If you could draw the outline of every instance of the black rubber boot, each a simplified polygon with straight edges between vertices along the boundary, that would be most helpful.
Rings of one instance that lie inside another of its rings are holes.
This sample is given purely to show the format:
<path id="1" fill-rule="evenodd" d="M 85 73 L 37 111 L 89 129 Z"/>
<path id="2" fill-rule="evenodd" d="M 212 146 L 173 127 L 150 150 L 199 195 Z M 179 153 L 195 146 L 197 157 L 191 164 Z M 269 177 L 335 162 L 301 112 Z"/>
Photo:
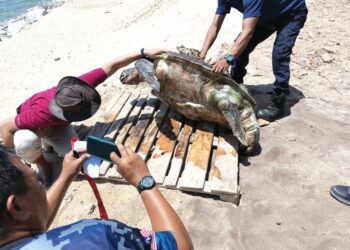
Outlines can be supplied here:
<path id="1" fill-rule="evenodd" d="M 271 95 L 271 101 L 265 109 L 260 109 L 257 114 L 257 117 L 269 121 L 273 121 L 282 115 L 283 115 L 285 103 L 286 101 L 286 94 L 283 93 L 277 94 L 274 90 Z"/>

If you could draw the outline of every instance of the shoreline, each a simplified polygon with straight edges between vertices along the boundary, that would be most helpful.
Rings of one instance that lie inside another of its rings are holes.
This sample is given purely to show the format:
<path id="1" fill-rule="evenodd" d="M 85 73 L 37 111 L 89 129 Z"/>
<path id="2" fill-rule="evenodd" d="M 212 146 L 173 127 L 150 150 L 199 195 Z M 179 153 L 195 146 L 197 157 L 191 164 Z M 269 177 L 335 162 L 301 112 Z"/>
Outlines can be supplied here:
<path id="1" fill-rule="evenodd" d="M 52 2 L 41 5 L 36 6 L 28 9 L 23 13 L 17 16 L 4 21 L 0 22 L 0 42 L 11 38 L 27 26 L 32 24 L 38 21 L 43 17 L 50 13 L 53 8 L 59 7 L 64 4 L 64 0 L 52 0 Z"/>

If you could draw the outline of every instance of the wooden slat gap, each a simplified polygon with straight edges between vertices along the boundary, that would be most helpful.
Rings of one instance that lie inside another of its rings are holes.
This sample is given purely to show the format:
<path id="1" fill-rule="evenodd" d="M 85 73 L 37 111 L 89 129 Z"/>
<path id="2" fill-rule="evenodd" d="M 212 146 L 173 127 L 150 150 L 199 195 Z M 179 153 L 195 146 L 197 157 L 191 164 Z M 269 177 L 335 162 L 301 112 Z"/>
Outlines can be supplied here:
<path id="1" fill-rule="evenodd" d="M 135 123 L 130 129 L 125 141 L 125 143 L 130 143 L 129 139 L 131 138 L 131 139 L 136 137 L 137 143 L 137 145 L 130 145 L 134 151 L 137 151 L 138 147 L 140 147 L 141 143 L 142 143 L 142 139 L 149 125 L 150 125 L 159 105 L 159 100 L 153 97 L 150 97 L 147 101 L 140 114 L 138 119 L 136 119 Z M 142 122 L 146 122 L 145 124 Z M 149 109 L 146 108 L 148 107 Z M 132 136 L 134 137 L 129 137 Z"/>
<path id="2" fill-rule="evenodd" d="M 134 124 L 136 124 L 138 116 L 140 115 L 141 111 L 145 105 L 147 100 L 147 95 L 142 95 L 138 100 L 131 111 L 131 112 L 128 113 L 128 117 L 125 117 L 127 118 L 123 120 L 123 122 L 122 126 L 120 126 L 113 139 L 114 142 L 120 135 L 121 131 L 125 134 L 124 135 L 121 142 L 124 143 L 131 128 Z M 127 131 L 122 131 L 126 125 L 130 127 L 125 130 Z"/>
<path id="3" fill-rule="evenodd" d="M 174 183 L 174 187 L 172 188 L 176 188 L 176 187 L 178 184 L 179 179 L 181 176 L 183 171 L 184 171 L 186 163 L 188 153 L 190 145 L 191 144 L 190 140 L 191 134 L 188 139 L 188 141 L 186 147 L 185 152 L 183 156 L 181 165 L 180 169 L 176 183 Z M 175 149 L 174 152 L 175 153 L 179 141 L 178 141 Z M 169 171 L 168 172 L 171 170 L 169 168 Z M 190 132 L 193 133 L 193 132 L 194 131 Z M 178 138 L 180 135 L 179 133 L 179 135 Z M 168 175 L 168 173 L 166 174 Z M 185 127 L 185 124 L 184 125 Z"/>
<path id="4" fill-rule="evenodd" d="M 124 105 L 123 107 L 113 121 L 110 126 L 105 135 L 111 135 L 111 137 L 108 137 L 108 140 L 113 141 L 115 141 L 117 134 L 118 131 L 123 127 L 125 122 L 127 118 L 134 108 L 140 95 L 138 94 L 131 94 L 127 100 L 126 100 Z M 121 117 L 119 116 L 124 115 Z"/>

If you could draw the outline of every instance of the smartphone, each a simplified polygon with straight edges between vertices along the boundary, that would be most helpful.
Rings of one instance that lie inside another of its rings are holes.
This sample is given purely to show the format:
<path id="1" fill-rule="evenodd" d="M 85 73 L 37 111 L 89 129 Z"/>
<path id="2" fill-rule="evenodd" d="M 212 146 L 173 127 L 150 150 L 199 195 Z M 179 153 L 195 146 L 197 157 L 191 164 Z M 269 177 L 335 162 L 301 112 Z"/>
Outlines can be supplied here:
<path id="1" fill-rule="evenodd" d="M 115 152 L 119 157 L 121 157 L 120 153 L 115 143 L 106 140 L 93 136 L 88 136 L 87 139 L 87 153 L 98 157 L 104 160 L 111 162 L 110 155 L 111 152 Z"/>

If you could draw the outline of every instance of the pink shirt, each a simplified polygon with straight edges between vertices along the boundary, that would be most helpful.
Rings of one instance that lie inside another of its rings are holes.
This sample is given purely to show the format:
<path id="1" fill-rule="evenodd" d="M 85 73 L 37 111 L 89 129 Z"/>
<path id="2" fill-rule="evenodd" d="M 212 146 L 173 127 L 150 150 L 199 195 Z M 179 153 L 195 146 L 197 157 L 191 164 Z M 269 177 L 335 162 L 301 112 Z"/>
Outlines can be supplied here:
<path id="1" fill-rule="evenodd" d="M 64 121 L 56 117 L 50 112 L 49 107 L 50 102 L 54 96 L 57 87 L 56 86 L 49 89 L 35 94 L 28 99 L 17 108 L 17 115 L 15 119 L 15 123 L 18 129 L 29 129 L 44 128 L 60 126 L 64 126 L 70 124 L 70 122 Z M 87 73 L 79 77 L 91 86 L 95 88 L 101 83 L 105 81 L 107 77 L 106 74 L 102 68 L 98 68 Z"/>

